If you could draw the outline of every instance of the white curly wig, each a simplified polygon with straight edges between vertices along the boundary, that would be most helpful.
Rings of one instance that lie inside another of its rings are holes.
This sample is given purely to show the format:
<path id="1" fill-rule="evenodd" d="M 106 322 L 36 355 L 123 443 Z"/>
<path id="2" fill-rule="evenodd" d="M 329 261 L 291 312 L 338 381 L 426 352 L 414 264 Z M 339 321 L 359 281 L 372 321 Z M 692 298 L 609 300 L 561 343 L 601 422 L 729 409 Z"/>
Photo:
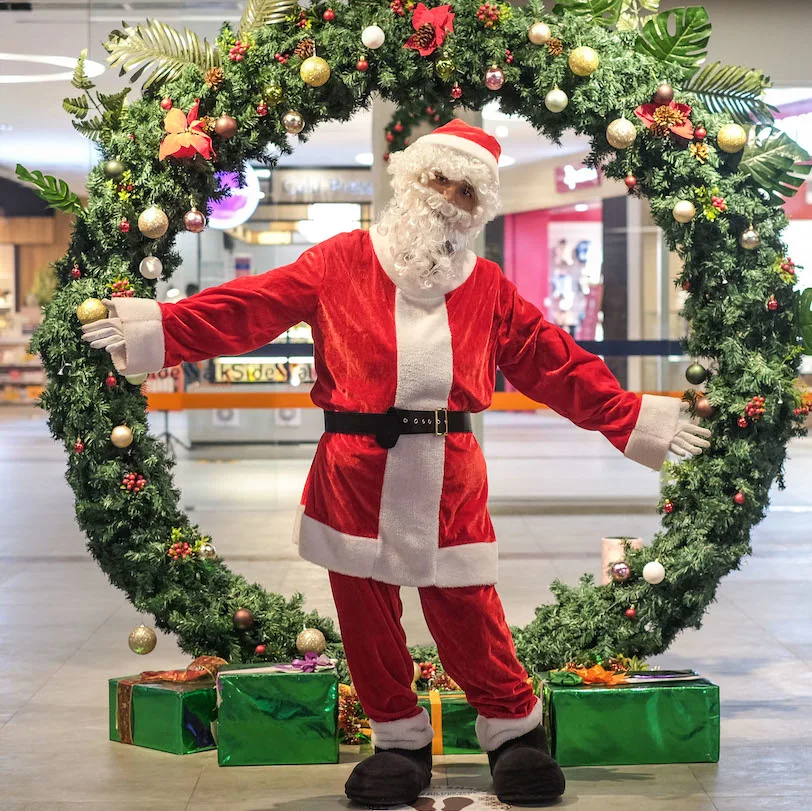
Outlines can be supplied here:
<path id="1" fill-rule="evenodd" d="M 485 163 L 449 146 L 433 143 L 422 143 L 419 139 L 405 150 L 391 155 L 388 171 L 392 177 L 393 198 L 380 217 L 378 227 L 380 232 L 388 235 L 396 272 L 401 276 L 416 276 L 422 288 L 430 288 L 456 275 L 461 268 L 466 251 L 487 223 L 497 216 L 500 206 L 498 179 Z M 476 201 L 471 213 L 461 210 L 427 185 L 438 173 L 453 181 L 467 181 L 475 191 Z"/>

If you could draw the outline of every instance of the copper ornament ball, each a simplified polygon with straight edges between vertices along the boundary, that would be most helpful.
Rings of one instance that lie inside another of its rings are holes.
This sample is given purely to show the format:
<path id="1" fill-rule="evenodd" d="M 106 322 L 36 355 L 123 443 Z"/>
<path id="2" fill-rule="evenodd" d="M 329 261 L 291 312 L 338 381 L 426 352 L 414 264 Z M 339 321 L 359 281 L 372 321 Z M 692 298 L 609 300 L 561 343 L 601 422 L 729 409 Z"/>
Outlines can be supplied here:
<path id="1" fill-rule="evenodd" d="M 254 618 L 252 612 L 247 609 L 242 608 L 235 611 L 232 618 L 234 627 L 239 630 L 248 630 L 254 625 Z"/>
<path id="2" fill-rule="evenodd" d="M 754 250 L 758 248 L 760 244 L 760 236 L 751 226 L 741 234 L 739 238 L 739 243 L 741 247 L 747 250 Z"/>
<path id="3" fill-rule="evenodd" d="M 318 654 L 323 653 L 326 648 L 326 640 L 323 633 L 319 630 L 314 628 L 306 628 L 297 635 L 296 643 L 296 647 L 300 654 L 304 654 L 311 652 Z"/>
<path id="4" fill-rule="evenodd" d="M 492 65 L 487 71 L 485 75 L 485 84 L 488 89 L 492 91 L 496 91 L 502 88 L 505 78 L 504 73 L 497 65 Z"/>
<path id="5" fill-rule="evenodd" d="M 231 115 L 222 115 L 215 121 L 215 133 L 222 138 L 229 139 L 238 133 L 238 123 Z"/>
<path id="6" fill-rule="evenodd" d="M 194 233 L 200 233 L 206 228 L 206 219 L 204 215 L 194 207 L 184 215 L 184 225 L 187 231 Z"/>
<path id="7" fill-rule="evenodd" d="M 528 30 L 528 38 L 531 43 L 538 46 L 544 45 L 549 42 L 552 37 L 552 34 L 549 26 L 542 22 L 535 22 Z"/>
<path id="8" fill-rule="evenodd" d="M 666 82 L 662 82 L 657 88 L 653 97 L 653 103 L 654 103 L 660 106 L 667 105 L 674 99 L 674 90 L 672 86 Z"/>
<path id="9" fill-rule="evenodd" d="M 610 576 L 614 582 L 624 582 L 628 580 L 631 574 L 631 570 L 628 564 L 624 561 L 619 561 L 611 564 L 609 571 Z"/>
<path id="10" fill-rule="evenodd" d="M 157 644 L 157 635 L 153 629 L 143 625 L 141 625 L 131 631 L 128 637 L 128 645 L 133 652 L 140 655 L 145 655 L 151 653 L 155 648 Z"/>
<path id="11" fill-rule="evenodd" d="M 89 298 L 82 302 L 77 308 L 76 313 L 79 320 L 82 324 L 87 324 L 107 318 L 108 314 L 108 310 L 101 300 L 96 298 Z"/>
<path id="12" fill-rule="evenodd" d="M 169 221 L 165 212 L 157 206 L 150 206 L 139 215 L 138 222 L 138 226 L 139 230 L 142 234 L 150 239 L 157 239 L 163 236 L 167 232 L 169 225 Z"/>
<path id="13" fill-rule="evenodd" d="M 716 411 L 715 407 L 710 403 L 706 397 L 700 395 L 695 402 L 694 409 L 697 415 L 702 418 L 709 419 L 713 417 Z"/>
<path id="14" fill-rule="evenodd" d="M 129 447 L 132 443 L 134 438 L 132 430 L 127 425 L 118 425 L 112 431 L 110 437 L 112 444 L 116 447 L 122 449 Z"/>

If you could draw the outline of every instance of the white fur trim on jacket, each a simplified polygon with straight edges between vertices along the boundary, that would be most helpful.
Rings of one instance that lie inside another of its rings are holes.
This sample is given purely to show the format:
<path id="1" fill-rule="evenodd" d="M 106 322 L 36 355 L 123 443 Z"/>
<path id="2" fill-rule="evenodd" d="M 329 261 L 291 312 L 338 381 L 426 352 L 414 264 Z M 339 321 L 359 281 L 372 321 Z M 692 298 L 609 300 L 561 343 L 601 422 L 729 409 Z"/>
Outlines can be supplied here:
<path id="1" fill-rule="evenodd" d="M 459 136 L 442 133 L 429 133 L 419 138 L 415 143 L 424 145 L 431 144 L 446 146 L 456 151 L 477 159 L 489 169 L 494 179 L 498 181 L 498 162 L 489 150 L 473 141 Z"/>
<path id="2" fill-rule="evenodd" d="M 379 749 L 403 748 L 409 750 L 415 750 L 423 748 L 433 740 L 434 732 L 430 722 L 428 714 L 422 707 L 419 714 L 410 718 L 387 722 L 377 722 L 370 720 L 370 726 L 372 730 L 372 744 Z"/>
<path id="3" fill-rule="evenodd" d="M 542 723 L 542 702 L 537 698 L 535 706 L 528 715 L 520 718 L 488 718 L 478 715 L 475 726 L 478 741 L 481 747 L 486 752 L 493 751 L 507 741 L 520 737 L 534 729 Z"/>
<path id="4" fill-rule="evenodd" d="M 655 470 L 659 470 L 664 463 L 671 443 L 677 431 L 680 415 L 680 401 L 675 398 L 644 394 L 638 418 L 627 445 L 624 456 Z"/>
<path id="5" fill-rule="evenodd" d="M 151 299 L 122 297 L 114 299 L 108 307 L 111 316 L 120 319 L 124 340 L 124 347 L 112 353 L 113 363 L 119 373 L 133 375 L 159 371 L 163 369 L 165 356 L 164 335 L 161 311 L 157 302 Z"/>

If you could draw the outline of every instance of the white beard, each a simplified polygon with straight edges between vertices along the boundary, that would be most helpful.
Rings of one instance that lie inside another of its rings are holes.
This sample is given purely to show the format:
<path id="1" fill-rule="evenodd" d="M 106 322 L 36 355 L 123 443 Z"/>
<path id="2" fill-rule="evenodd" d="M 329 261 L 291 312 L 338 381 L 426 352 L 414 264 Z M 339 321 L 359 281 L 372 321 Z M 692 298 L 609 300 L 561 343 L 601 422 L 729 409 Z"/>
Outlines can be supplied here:
<path id="1" fill-rule="evenodd" d="M 474 221 L 473 215 L 458 208 L 437 192 L 415 180 L 390 203 L 381 216 L 379 225 L 382 232 L 388 234 L 396 273 L 400 277 L 414 281 L 424 290 L 452 280 L 460 273 L 464 264 L 466 252 L 481 229 L 481 224 Z"/>

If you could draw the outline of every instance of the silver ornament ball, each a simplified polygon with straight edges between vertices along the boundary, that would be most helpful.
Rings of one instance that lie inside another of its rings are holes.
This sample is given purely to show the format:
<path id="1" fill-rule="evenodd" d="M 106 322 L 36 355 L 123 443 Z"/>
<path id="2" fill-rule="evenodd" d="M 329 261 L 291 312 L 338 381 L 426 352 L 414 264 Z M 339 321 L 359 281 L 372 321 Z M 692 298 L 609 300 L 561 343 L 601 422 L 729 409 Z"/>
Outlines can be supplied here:
<path id="1" fill-rule="evenodd" d="M 212 560 L 216 558 L 217 554 L 216 549 L 214 545 L 208 542 L 201 544 L 198 554 L 202 558 L 208 560 Z"/>
<path id="2" fill-rule="evenodd" d="M 371 25 L 363 29 L 361 37 L 363 45 L 368 48 L 374 50 L 379 48 L 384 44 L 385 38 L 385 32 L 378 25 Z"/>
<path id="3" fill-rule="evenodd" d="M 152 280 L 157 279 L 163 271 L 163 266 L 161 260 L 153 255 L 150 255 L 141 260 L 139 267 L 139 272 L 144 278 Z"/>
<path id="4" fill-rule="evenodd" d="M 760 236 L 751 226 L 741 234 L 739 240 L 741 247 L 747 250 L 754 250 L 760 246 Z"/>
<path id="5" fill-rule="evenodd" d="M 542 22 L 535 22 L 528 30 L 528 38 L 531 43 L 538 46 L 544 45 L 549 42 L 552 36 L 549 26 Z"/>
<path id="6" fill-rule="evenodd" d="M 562 112 L 568 105 L 569 99 L 566 93 L 558 87 L 555 87 L 546 94 L 544 103 L 548 110 L 554 113 Z"/>
<path id="7" fill-rule="evenodd" d="M 285 129 L 289 134 L 297 134 L 301 133 L 305 125 L 303 117 L 299 112 L 291 110 L 284 114 L 282 122 Z"/>

